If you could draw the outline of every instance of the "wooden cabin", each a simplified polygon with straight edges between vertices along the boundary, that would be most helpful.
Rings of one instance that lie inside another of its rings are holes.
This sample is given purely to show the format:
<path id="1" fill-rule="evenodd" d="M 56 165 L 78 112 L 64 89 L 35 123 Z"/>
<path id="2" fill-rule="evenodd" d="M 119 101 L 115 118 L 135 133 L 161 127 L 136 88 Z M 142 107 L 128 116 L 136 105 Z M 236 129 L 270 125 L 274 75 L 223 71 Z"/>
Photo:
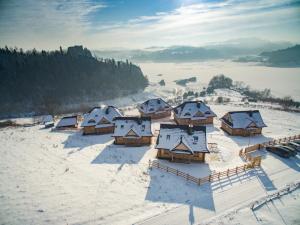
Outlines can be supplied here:
<path id="1" fill-rule="evenodd" d="M 172 108 L 171 106 L 162 99 L 161 98 L 157 98 L 155 99 L 151 99 L 146 101 L 140 105 L 138 105 L 138 109 L 140 113 L 141 116 L 151 117 L 151 119 L 157 119 L 169 117 L 171 116 Z"/>
<path id="2" fill-rule="evenodd" d="M 209 124 L 213 124 L 213 120 L 216 115 L 204 102 L 200 101 L 187 101 L 174 108 L 174 119 L 177 124 L 182 125 L 192 125 L 196 126 Z"/>
<path id="3" fill-rule="evenodd" d="M 174 125 L 176 124 L 160 124 L 160 131 L 157 140 L 156 147 L 158 150 L 157 154 L 157 158 L 165 159 L 169 159 L 170 161 L 174 161 L 193 162 L 191 161 L 200 162 L 205 162 L 205 154 L 209 152 L 207 145 L 206 132 L 206 127 L 204 126 Z"/>
<path id="4" fill-rule="evenodd" d="M 113 133 L 114 131 L 114 123 L 113 119 L 116 117 L 120 117 L 123 116 L 119 110 L 116 107 L 112 106 L 102 106 L 100 107 L 96 107 L 92 109 L 87 113 L 84 116 L 83 123 L 82 121 L 81 127 L 83 127 L 83 133 L 84 135 L 91 134 L 102 134 Z"/>
<path id="5" fill-rule="evenodd" d="M 72 116 L 70 116 L 64 117 L 60 120 L 56 126 L 56 129 L 76 129 L 78 126 L 78 116 L 76 115 Z"/>
<path id="6" fill-rule="evenodd" d="M 112 135 L 115 139 L 115 140 L 114 144 L 121 145 L 135 146 L 150 145 L 152 141 L 152 136 L 153 136 L 151 128 L 151 118 L 149 117 L 117 117 L 114 119 L 115 125 L 115 129 L 113 135 Z"/>
<path id="7" fill-rule="evenodd" d="M 266 125 L 263 120 L 259 111 L 257 110 L 252 110 L 254 111 L 248 110 L 250 111 L 234 111 L 226 113 L 220 120 L 222 121 L 221 128 L 222 129 L 229 134 L 235 136 L 247 136 L 261 134 L 262 132 L 262 128 L 267 126 Z"/>

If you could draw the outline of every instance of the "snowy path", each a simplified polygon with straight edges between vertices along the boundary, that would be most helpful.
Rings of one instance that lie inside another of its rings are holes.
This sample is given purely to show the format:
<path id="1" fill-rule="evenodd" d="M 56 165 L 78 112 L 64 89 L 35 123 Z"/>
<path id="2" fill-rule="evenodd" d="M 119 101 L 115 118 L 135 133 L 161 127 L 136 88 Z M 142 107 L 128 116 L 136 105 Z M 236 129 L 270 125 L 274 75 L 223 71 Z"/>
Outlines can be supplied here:
<path id="1" fill-rule="evenodd" d="M 269 180 L 267 180 L 260 175 L 252 177 L 242 183 L 235 183 L 230 189 L 213 191 L 213 198 L 214 210 L 210 210 L 186 205 L 137 223 L 135 225 L 169 225 L 196 224 L 204 222 L 206 220 L 230 210 L 249 204 L 259 198 L 275 191 L 290 183 L 300 180 L 299 165 L 299 158 L 295 158 L 291 160 L 298 163 L 298 169 L 291 168 L 290 166 L 280 162 L 276 162 L 277 168 L 269 170 L 263 166 L 261 167 L 265 170 Z M 272 163 L 269 158 L 265 164 Z M 270 182 L 273 187 L 270 189 Z"/>

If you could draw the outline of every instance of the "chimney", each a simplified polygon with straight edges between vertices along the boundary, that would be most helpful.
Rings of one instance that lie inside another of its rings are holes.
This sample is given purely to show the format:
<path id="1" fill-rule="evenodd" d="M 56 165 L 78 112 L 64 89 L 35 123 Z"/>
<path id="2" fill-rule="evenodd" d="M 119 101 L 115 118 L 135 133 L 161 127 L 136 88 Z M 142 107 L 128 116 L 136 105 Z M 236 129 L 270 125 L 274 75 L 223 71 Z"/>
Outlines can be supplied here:
<path id="1" fill-rule="evenodd" d="M 109 106 L 108 106 L 105 111 L 105 114 L 109 114 Z"/>

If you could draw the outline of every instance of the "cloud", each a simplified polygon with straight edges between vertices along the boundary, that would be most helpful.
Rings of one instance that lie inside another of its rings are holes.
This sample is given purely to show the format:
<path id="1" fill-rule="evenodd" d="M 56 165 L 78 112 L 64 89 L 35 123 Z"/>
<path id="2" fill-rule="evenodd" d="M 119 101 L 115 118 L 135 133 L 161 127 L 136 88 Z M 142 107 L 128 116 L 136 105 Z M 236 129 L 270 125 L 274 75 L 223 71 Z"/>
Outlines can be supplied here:
<path id="1" fill-rule="evenodd" d="M 3 2 L 0 11 L 0 26 L 1 40 L 0 44 L 5 44 L 6 39 L 8 39 L 20 46 L 24 43 L 29 46 L 33 46 L 42 48 L 50 44 L 49 48 L 57 47 L 62 44 L 68 44 L 69 42 L 76 41 L 76 37 L 83 37 L 85 33 L 91 25 L 91 21 L 89 19 L 89 15 L 107 7 L 104 3 L 90 0 L 75 0 L 71 1 L 67 0 L 55 0 L 51 1 L 43 0 L 40 1 L 30 0 L 19 1 L 17 0 Z"/>
<path id="2" fill-rule="evenodd" d="M 5 34 L 1 40 L 0 45 L 8 40 L 21 46 L 25 44 L 29 46 L 55 48 L 61 45 L 83 44 L 90 48 L 114 48 L 118 47 L 133 48 L 143 48 L 148 46 L 187 45 L 200 45 L 207 42 L 214 42 L 234 38 L 253 36 L 269 39 L 285 39 L 293 41 L 299 41 L 300 33 L 299 29 L 300 21 L 299 11 L 300 7 L 300 2 L 291 0 L 258 0 L 246 1 L 238 0 L 216 1 L 183 1 L 181 6 L 169 12 L 158 12 L 152 15 L 144 15 L 124 21 L 110 22 L 104 22 L 90 15 L 96 13 L 100 13 L 110 6 L 102 2 L 88 1 L 38 1 L 26 0 L 26 4 L 21 7 L 16 3 L 10 5 L 9 13 L 0 16 L 0 32 Z"/>

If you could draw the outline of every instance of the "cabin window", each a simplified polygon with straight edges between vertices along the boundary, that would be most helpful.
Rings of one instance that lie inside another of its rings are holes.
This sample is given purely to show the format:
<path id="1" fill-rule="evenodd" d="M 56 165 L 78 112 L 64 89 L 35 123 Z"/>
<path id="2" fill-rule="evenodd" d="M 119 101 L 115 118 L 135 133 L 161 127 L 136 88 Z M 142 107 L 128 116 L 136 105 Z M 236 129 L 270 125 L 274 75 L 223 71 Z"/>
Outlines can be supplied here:
<path id="1" fill-rule="evenodd" d="M 198 136 L 193 136 L 193 139 L 195 143 L 198 142 Z"/>
<path id="2" fill-rule="evenodd" d="M 210 112 L 208 111 L 206 111 L 205 114 L 210 114 Z"/>
<path id="3" fill-rule="evenodd" d="M 97 122 L 93 119 L 91 119 L 87 122 L 90 123 L 94 123 Z"/>
<path id="4" fill-rule="evenodd" d="M 192 115 L 188 112 L 187 112 L 183 115 L 185 116 L 189 116 Z"/>
<path id="5" fill-rule="evenodd" d="M 150 108 L 149 111 L 154 111 L 154 108 Z"/>
<path id="6" fill-rule="evenodd" d="M 124 125 L 121 125 L 121 128 L 124 128 Z"/>
<path id="7" fill-rule="evenodd" d="M 142 125 L 142 131 L 146 130 L 145 129 L 145 125 Z"/>
<path id="8" fill-rule="evenodd" d="M 167 135 L 166 138 L 168 140 L 170 140 L 170 135 Z"/>

